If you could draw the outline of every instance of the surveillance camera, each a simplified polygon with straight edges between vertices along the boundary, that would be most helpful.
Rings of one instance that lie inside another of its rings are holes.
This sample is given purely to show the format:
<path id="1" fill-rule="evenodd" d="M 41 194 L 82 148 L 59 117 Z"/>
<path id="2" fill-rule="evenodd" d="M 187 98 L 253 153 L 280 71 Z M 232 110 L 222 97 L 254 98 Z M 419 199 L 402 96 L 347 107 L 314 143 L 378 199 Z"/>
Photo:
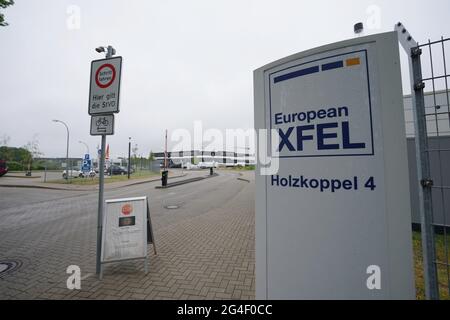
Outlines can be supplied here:
<path id="1" fill-rule="evenodd" d="M 354 26 L 354 33 L 357 34 L 361 33 L 362 32 L 364 27 L 363 28 L 363 23 L 361 22 L 357 23 Z"/>
<path id="2" fill-rule="evenodd" d="M 105 48 L 103 47 L 99 47 L 95 49 L 98 53 L 100 53 L 105 52 Z"/>

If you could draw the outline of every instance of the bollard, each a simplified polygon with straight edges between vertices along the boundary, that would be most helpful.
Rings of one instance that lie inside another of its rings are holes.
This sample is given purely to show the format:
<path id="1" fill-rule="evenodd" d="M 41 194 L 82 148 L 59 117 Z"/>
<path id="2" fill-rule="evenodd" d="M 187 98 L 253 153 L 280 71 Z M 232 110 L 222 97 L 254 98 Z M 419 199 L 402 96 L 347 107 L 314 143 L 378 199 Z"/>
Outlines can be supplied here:
<path id="1" fill-rule="evenodd" d="M 167 185 L 168 176 L 168 172 L 169 171 L 165 170 L 163 171 L 162 172 L 162 177 L 161 179 L 162 183 L 162 187 L 166 187 Z"/>
<path id="2" fill-rule="evenodd" d="M 214 174 L 213 169 L 213 167 L 211 167 L 210 170 L 210 175 L 213 175 Z"/>

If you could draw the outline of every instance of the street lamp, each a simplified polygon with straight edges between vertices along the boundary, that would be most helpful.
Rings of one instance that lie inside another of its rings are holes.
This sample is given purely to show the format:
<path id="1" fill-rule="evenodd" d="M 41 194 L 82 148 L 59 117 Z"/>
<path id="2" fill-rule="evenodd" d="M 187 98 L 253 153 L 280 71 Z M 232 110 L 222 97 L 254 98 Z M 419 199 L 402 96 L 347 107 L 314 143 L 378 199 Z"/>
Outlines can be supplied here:
<path id="1" fill-rule="evenodd" d="M 69 129 L 66 123 L 60 120 L 55 120 L 51 120 L 56 123 L 60 123 L 64 125 L 66 127 L 67 133 L 67 141 L 66 158 L 66 179 L 68 182 L 69 172 Z"/>
<path id="2" fill-rule="evenodd" d="M 82 141 L 80 141 L 78 142 L 85 145 L 87 150 L 87 154 L 90 154 L 89 150 L 89 146 L 87 145 L 88 144 Z"/>
<path id="3" fill-rule="evenodd" d="M 131 165 L 130 160 L 131 162 L 131 137 L 129 137 L 128 152 L 128 169 L 127 171 L 128 179 L 130 179 L 130 175 Z"/>

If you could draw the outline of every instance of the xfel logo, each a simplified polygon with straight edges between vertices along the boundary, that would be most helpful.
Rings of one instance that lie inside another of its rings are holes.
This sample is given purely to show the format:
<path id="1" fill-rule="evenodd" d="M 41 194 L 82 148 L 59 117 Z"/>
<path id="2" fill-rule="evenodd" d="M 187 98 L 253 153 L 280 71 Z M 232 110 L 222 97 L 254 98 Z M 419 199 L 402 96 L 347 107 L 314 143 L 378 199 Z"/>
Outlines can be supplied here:
<path id="1" fill-rule="evenodd" d="M 267 79 L 269 86 L 269 108 L 268 112 L 270 129 L 277 131 L 279 142 L 276 146 L 280 158 L 313 157 L 346 156 L 369 156 L 374 154 L 373 140 L 372 105 L 367 57 L 366 49 L 304 62 L 298 61 L 298 65 L 270 73 Z"/>
<path id="2" fill-rule="evenodd" d="M 275 114 L 275 124 L 278 125 L 297 121 L 300 122 L 305 121 L 306 125 L 292 126 L 285 129 L 279 128 L 278 131 L 280 138 L 280 143 L 278 149 L 279 153 L 284 150 L 291 151 L 304 151 L 308 142 L 313 143 L 317 151 L 326 150 L 364 150 L 367 144 L 363 142 L 354 142 L 351 138 L 350 125 L 349 121 L 338 121 L 334 120 L 330 122 L 311 124 L 316 119 L 323 119 L 348 118 L 349 112 L 346 106 L 338 108 L 321 109 L 317 111 L 312 111 L 287 114 L 279 113 Z"/>

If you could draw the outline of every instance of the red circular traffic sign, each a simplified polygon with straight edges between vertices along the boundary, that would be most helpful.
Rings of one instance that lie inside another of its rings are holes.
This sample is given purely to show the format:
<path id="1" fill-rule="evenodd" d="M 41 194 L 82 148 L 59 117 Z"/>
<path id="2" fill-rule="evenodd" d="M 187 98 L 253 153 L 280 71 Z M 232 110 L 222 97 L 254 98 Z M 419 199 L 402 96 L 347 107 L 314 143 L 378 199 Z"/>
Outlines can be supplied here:
<path id="1" fill-rule="evenodd" d="M 96 83 L 98 87 L 103 88 L 103 89 L 109 87 L 114 81 L 116 76 L 116 72 L 115 67 L 111 64 L 103 64 L 103 65 L 99 67 L 96 73 L 95 78 Z M 100 73 L 103 69 L 107 69 L 108 67 L 111 71 L 111 72 L 107 74 L 102 76 Z M 99 74 L 103 78 L 104 78 L 102 82 L 100 81 L 99 76 Z"/>

